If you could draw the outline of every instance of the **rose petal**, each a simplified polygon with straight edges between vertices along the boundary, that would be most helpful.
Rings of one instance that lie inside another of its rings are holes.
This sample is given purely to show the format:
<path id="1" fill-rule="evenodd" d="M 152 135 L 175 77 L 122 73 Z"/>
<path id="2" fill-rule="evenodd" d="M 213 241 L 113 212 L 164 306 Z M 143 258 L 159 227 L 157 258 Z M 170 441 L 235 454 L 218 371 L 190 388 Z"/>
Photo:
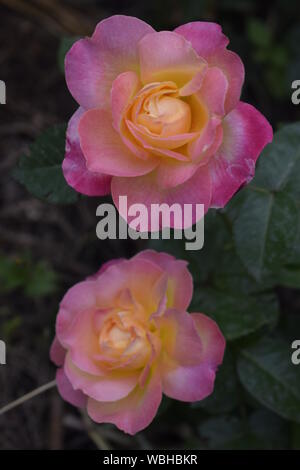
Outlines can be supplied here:
<path id="1" fill-rule="evenodd" d="M 102 264 L 100 269 L 94 274 L 88 277 L 87 280 L 96 280 L 100 275 L 106 271 L 109 267 L 122 262 L 126 259 L 124 258 L 120 258 L 118 259 L 113 259 L 106 262 Z"/>
<path id="2" fill-rule="evenodd" d="M 99 330 L 95 327 L 103 322 L 108 312 L 104 307 L 101 310 L 102 305 L 98 298 L 98 284 L 94 281 L 86 281 L 74 286 L 67 293 L 61 303 L 56 322 L 56 330 L 57 338 L 64 348 L 68 350 L 74 364 L 82 371 L 96 375 L 103 375 L 103 370 L 98 362 L 94 358 L 98 351 L 99 347 Z M 109 302 L 113 302 L 112 298 Z"/>
<path id="3" fill-rule="evenodd" d="M 70 323 L 74 318 L 76 314 L 90 309 L 94 307 L 97 299 L 96 283 L 91 281 L 84 281 L 75 285 L 68 290 L 61 302 L 58 317 L 60 321 L 60 328 L 64 329 L 69 327 Z"/>
<path id="4" fill-rule="evenodd" d="M 125 290 L 129 290 L 132 297 L 138 306 L 143 307 L 144 310 L 150 314 L 156 310 L 159 299 L 153 297 L 153 287 L 164 271 L 156 264 L 152 263 L 148 260 L 139 259 L 137 260 L 128 260 L 112 265 L 99 276 L 96 281 L 97 287 L 97 303 L 102 309 L 111 308 L 115 308 L 120 302 L 120 295 Z M 143 289 L 147 286 L 147 292 Z"/>
<path id="5" fill-rule="evenodd" d="M 223 72 L 219 68 L 215 67 L 209 67 L 206 72 L 203 81 L 201 88 L 198 93 L 200 98 L 206 105 L 211 114 L 216 114 L 222 116 L 225 114 L 225 100 L 227 95 L 228 87 L 228 82 Z"/>
<path id="6" fill-rule="evenodd" d="M 225 347 L 225 339 L 216 322 L 207 316 L 203 314 L 199 313 L 192 313 L 191 316 L 195 324 L 198 333 L 201 339 L 203 350 L 202 359 L 215 368 L 222 363 L 224 355 Z"/>
<path id="7" fill-rule="evenodd" d="M 123 275 L 125 276 L 125 270 L 126 272 L 127 282 L 126 284 L 134 299 L 138 304 L 143 305 L 144 309 L 151 314 L 157 308 L 160 298 L 154 295 L 155 287 L 157 281 L 161 276 L 163 272 L 162 268 L 158 265 L 146 259 L 139 259 L 134 261 L 130 260 L 127 266 L 124 265 Z M 145 286 L 147 286 L 147 292 L 145 292 Z"/>
<path id="8" fill-rule="evenodd" d="M 94 109 L 86 112 L 81 119 L 79 126 L 79 131 L 81 147 L 87 162 L 87 166 L 90 171 L 108 174 L 118 176 L 134 176 L 146 174 L 152 170 L 157 165 L 156 158 L 145 160 L 138 158 L 125 146 L 117 132 L 113 129 L 110 114 L 104 110 Z"/>
<path id="9" fill-rule="evenodd" d="M 218 24 L 205 22 L 193 22 L 181 26 L 174 31 L 183 36 L 192 43 L 193 47 L 197 53 L 207 61 L 210 66 L 215 66 L 221 69 L 224 73 L 228 81 L 228 90 L 225 103 L 226 114 L 236 106 L 240 98 L 241 90 L 244 80 L 244 67 L 242 62 L 238 55 L 233 52 L 226 49 L 229 41 L 223 33 L 221 28 Z"/>
<path id="10" fill-rule="evenodd" d="M 136 141 L 129 131 L 125 122 L 126 112 L 133 98 L 137 92 L 140 86 L 139 78 L 135 72 L 124 72 L 117 77 L 112 84 L 111 97 L 111 102 L 113 121 L 113 125 L 119 134 L 124 143 L 128 148 L 136 156 L 143 159 L 149 158 L 150 154 L 140 145 Z"/>
<path id="11" fill-rule="evenodd" d="M 219 51 L 214 55 L 209 58 L 209 65 L 217 67 L 221 69 L 226 77 L 228 82 L 228 89 L 225 101 L 225 110 L 227 114 L 236 107 L 240 99 L 242 86 L 244 82 L 245 73 L 244 66 L 239 56 L 234 52 L 225 49 L 224 51 Z"/>
<path id="12" fill-rule="evenodd" d="M 136 255 L 134 259 L 146 259 L 156 264 L 161 267 L 168 278 L 167 290 L 168 300 L 167 307 L 169 308 L 173 307 L 180 310 L 186 310 L 191 302 L 193 291 L 193 279 L 187 267 L 187 263 L 185 261 L 177 260 L 172 256 L 165 253 L 160 253 L 153 250 L 144 250 Z"/>
<path id="13" fill-rule="evenodd" d="M 66 293 L 60 304 L 60 308 L 57 316 L 56 325 L 56 332 L 58 339 L 65 348 L 72 332 L 72 326 L 76 321 L 77 315 L 83 312 L 89 312 L 94 309 L 97 301 L 97 284 L 93 281 L 84 281 L 75 285 L 70 289 Z"/>
<path id="14" fill-rule="evenodd" d="M 169 310 L 164 317 L 158 319 L 165 355 L 163 359 L 162 370 L 163 392 L 169 397 L 184 401 L 196 401 L 201 400 L 211 394 L 213 390 L 216 369 L 223 358 L 225 343 L 224 338 L 213 321 L 211 321 L 200 314 L 190 315 L 184 312 L 173 310 Z"/>
<path id="15" fill-rule="evenodd" d="M 185 163 L 190 161 L 189 157 L 186 154 L 186 146 L 181 147 L 178 149 L 173 150 L 156 147 L 150 145 L 145 141 L 141 141 L 143 140 L 139 138 L 140 142 L 143 142 L 143 147 L 148 151 L 152 153 L 152 155 L 163 157 L 163 159 L 159 159 L 157 168 L 162 164 L 163 166 L 165 161 L 170 162 L 176 161 L 183 162 Z"/>
<path id="16" fill-rule="evenodd" d="M 115 79 L 112 85 L 111 94 L 111 105 L 113 120 L 114 127 L 118 130 L 120 129 L 120 124 L 129 105 L 136 94 L 139 88 L 139 80 L 138 75 L 134 72 L 129 71 L 121 74 Z"/>
<path id="17" fill-rule="evenodd" d="M 163 316 L 159 317 L 156 321 L 160 331 L 160 335 L 162 339 L 162 349 L 166 356 L 163 368 L 168 370 L 169 366 L 172 368 L 179 365 L 183 366 L 200 365 L 203 354 L 203 347 L 201 339 L 197 331 L 193 318 L 187 312 L 174 309 L 168 309 Z"/>
<path id="18" fill-rule="evenodd" d="M 146 131 L 141 125 L 136 125 L 128 120 L 126 122 L 131 132 L 140 143 L 146 148 L 151 148 L 156 147 L 159 149 L 172 149 L 180 147 L 191 141 L 193 139 L 199 134 L 195 132 L 191 133 L 179 134 L 171 136 L 165 137 L 159 136 Z M 147 147 L 150 145 L 151 147 Z"/>
<path id="19" fill-rule="evenodd" d="M 141 70 L 141 77 L 144 84 L 153 82 L 157 82 L 169 80 L 173 80 L 180 87 L 184 86 L 187 82 L 191 80 L 196 73 L 201 71 L 206 64 L 204 60 L 199 57 L 189 42 L 184 39 L 181 35 L 168 31 L 162 31 L 145 35 L 139 43 L 139 51 Z"/>
<path id="20" fill-rule="evenodd" d="M 56 336 L 55 336 L 50 349 L 50 358 L 54 363 L 57 366 L 62 366 L 64 362 L 66 351 L 58 340 Z"/>
<path id="21" fill-rule="evenodd" d="M 184 183 L 190 179 L 194 175 L 200 165 L 190 162 L 162 161 L 158 167 L 156 171 L 156 179 L 161 188 L 166 189 L 175 187 L 180 185 Z"/>
<path id="22" fill-rule="evenodd" d="M 152 374 L 143 388 L 138 386 L 132 393 L 125 398 L 119 401 L 102 403 L 91 399 L 88 400 L 88 414 L 96 423 L 110 423 L 114 424 L 121 430 L 132 435 L 142 430 L 148 426 L 154 418 L 158 410 L 162 397 L 162 392 L 160 379 L 157 373 Z"/>
<path id="23" fill-rule="evenodd" d="M 100 377 L 86 373 L 76 367 L 73 363 L 69 355 L 67 353 L 64 369 L 67 377 L 75 390 L 81 390 L 86 395 L 98 401 L 111 401 L 118 400 L 127 396 L 135 387 L 138 381 L 139 374 L 135 371 L 127 372 L 123 373 L 119 372 L 107 374 Z"/>
<path id="24" fill-rule="evenodd" d="M 130 224 L 134 217 L 128 216 L 127 209 L 124 205 L 119 205 L 119 197 L 127 195 L 127 207 L 136 204 L 143 204 L 147 209 L 141 231 L 157 231 L 158 228 L 171 227 L 182 229 L 191 226 L 203 216 L 201 210 L 197 217 L 196 204 L 203 204 L 205 213 L 210 206 L 211 196 L 211 179 L 209 170 L 207 165 L 199 168 L 195 174 L 184 183 L 176 187 L 169 189 L 164 189 L 159 186 L 156 179 L 155 173 L 145 176 L 137 178 L 113 178 L 112 183 L 112 193 L 113 199 L 122 217 Z M 160 205 L 166 203 L 168 207 L 164 206 L 165 220 L 161 220 L 158 225 L 151 217 L 151 205 L 154 212 L 153 204 Z M 169 213 L 169 209 L 172 209 L 173 204 L 177 204 L 175 214 L 171 211 L 170 218 L 168 217 Z M 186 213 L 188 219 L 184 220 L 184 212 Z M 187 210 L 192 208 L 192 214 Z M 188 205 L 184 209 L 184 204 Z"/>
<path id="25" fill-rule="evenodd" d="M 241 186 L 247 183 L 253 178 L 255 169 L 255 164 L 258 157 L 265 145 L 272 141 L 273 135 L 272 128 L 264 116 L 252 106 L 246 103 L 240 102 L 238 106 L 230 113 L 226 117 L 223 122 L 223 129 L 224 135 L 223 142 L 216 155 L 209 163 L 212 177 L 212 207 L 223 207 Z"/>
<path id="26" fill-rule="evenodd" d="M 64 400 L 70 403 L 74 406 L 82 408 L 85 407 L 87 400 L 86 396 L 82 392 L 78 390 L 74 390 L 65 373 L 62 367 L 56 371 L 56 379 L 58 390 L 60 394 Z"/>
<path id="27" fill-rule="evenodd" d="M 196 73 L 196 75 L 185 85 L 179 90 L 179 95 L 185 97 L 183 96 L 188 96 L 193 94 L 197 92 L 201 88 L 203 81 L 207 68 L 205 65 L 200 72 Z"/>
<path id="28" fill-rule="evenodd" d="M 165 373 L 163 377 L 163 393 L 169 397 L 178 400 L 188 402 L 200 401 L 208 396 L 213 392 L 215 377 L 215 372 L 212 368 L 205 364 L 198 364 L 200 365 L 188 366 L 177 366 Z"/>
<path id="29" fill-rule="evenodd" d="M 138 71 L 139 63 L 137 48 L 137 44 L 144 35 L 149 33 L 154 32 L 153 28 L 141 20 L 133 17 L 120 15 L 116 15 L 102 21 L 98 24 L 92 37 L 78 41 L 73 46 L 66 56 L 65 63 L 66 80 L 68 87 L 76 101 L 86 109 L 97 107 L 104 109 L 110 109 L 110 92 L 113 80 L 121 73 L 127 71 Z"/>
<path id="30" fill-rule="evenodd" d="M 87 310 L 79 313 L 75 316 L 68 329 L 61 330 L 59 318 L 57 322 L 57 330 L 59 337 L 63 340 L 64 344 L 68 349 L 68 353 L 76 367 L 85 372 L 99 376 L 103 376 L 104 372 L 99 363 L 93 357 L 98 353 L 99 345 L 98 329 L 95 328 L 95 324 L 99 324 L 104 321 L 107 313 L 105 310 L 101 311 L 101 310 L 96 311 L 96 303 L 92 311 Z"/>
<path id="31" fill-rule="evenodd" d="M 202 165 L 207 163 L 211 154 L 210 150 L 214 143 L 217 137 L 217 130 L 221 123 L 221 119 L 219 117 L 213 116 L 207 123 L 197 139 L 196 139 L 188 145 L 188 154 L 194 163 L 198 163 Z"/>
<path id="32" fill-rule="evenodd" d="M 110 190 L 111 177 L 110 176 L 92 172 L 87 169 L 85 159 L 80 146 L 78 130 L 78 124 L 84 112 L 83 108 L 79 108 L 72 117 L 69 122 L 66 138 L 66 151 L 62 166 L 64 176 L 68 184 L 80 193 L 92 196 L 109 194 Z"/>
<path id="33" fill-rule="evenodd" d="M 210 22 L 206 22 L 194 21 L 177 27 L 174 31 L 178 34 L 182 35 L 187 40 L 191 42 L 193 47 L 199 56 L 206 58 L 214 54 L 219 50 L 223 50 L 228 45 L 229 41 L 227 37 L 223 34 L 221 26 L 215 23 Z"/>

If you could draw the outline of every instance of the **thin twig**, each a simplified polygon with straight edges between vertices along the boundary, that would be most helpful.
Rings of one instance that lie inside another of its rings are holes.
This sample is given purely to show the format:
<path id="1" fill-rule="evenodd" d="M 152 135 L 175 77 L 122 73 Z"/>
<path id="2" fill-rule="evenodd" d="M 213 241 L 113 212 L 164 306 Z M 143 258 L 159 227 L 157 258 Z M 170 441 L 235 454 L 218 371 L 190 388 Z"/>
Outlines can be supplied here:
<path id="1" fill-rule="evenodd" d="M 81 413 L 86 430 L 90 438 L 94 443 L 99 450 L 111 450 L 109 445 L 107 441 L 103 437 L 100 433 L 99 428 L 95 427 L 94 425 L 88 416 L 84 411 L 81 411 Z"/>
<path id="2" fill-rule="evenodd" d="M 57 393 L 54 390 L 51 394 L 50 420 L 49 433 L 49 444 L 48 448 L 51 450 L 61 450 L 63 447 L 63 428 L 62 424 L 63 406 L 63 401 Z"/>
<path id="3" fill-rule="evenodd" d="M 50 32 L 56 34 L 54 35 L 61 34 L 86 35 L 91 34 L 93 25 L 91 21 L 84 17 L 81 12 L 76 10 L 71 7 L 63 5 L 58 1 L 50 0 L 0 0 L 0 5 L 2 4 L 11 9 L 28 17 L 28 18 L 37 20 L 47 28 Z"/>
<path id="4" fill-rule="evenodd" d="M 53 380 L 39 387 L 24 395 L 18 399 L 6 405 L 0 409 L 0 416 L 14 408 L 24 403 L 34 397 L 39 395 L 44 392 L 56 386 L 56 380 Z"/>

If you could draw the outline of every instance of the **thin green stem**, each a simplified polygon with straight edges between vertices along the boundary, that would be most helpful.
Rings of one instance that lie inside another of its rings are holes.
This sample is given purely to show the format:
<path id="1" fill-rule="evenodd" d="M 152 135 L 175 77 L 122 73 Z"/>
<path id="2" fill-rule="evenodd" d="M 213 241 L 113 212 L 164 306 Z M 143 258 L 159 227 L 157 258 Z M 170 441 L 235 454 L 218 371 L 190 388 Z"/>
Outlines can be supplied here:
<path id="1" fill-rule="evenodd" d="M 256 186 L 253 184 L 250 185 L 246 188 L 249 190 L 250 190 L 254 191 L 268 194 L 272 194 L 273 191 L 257 186 Z"/>

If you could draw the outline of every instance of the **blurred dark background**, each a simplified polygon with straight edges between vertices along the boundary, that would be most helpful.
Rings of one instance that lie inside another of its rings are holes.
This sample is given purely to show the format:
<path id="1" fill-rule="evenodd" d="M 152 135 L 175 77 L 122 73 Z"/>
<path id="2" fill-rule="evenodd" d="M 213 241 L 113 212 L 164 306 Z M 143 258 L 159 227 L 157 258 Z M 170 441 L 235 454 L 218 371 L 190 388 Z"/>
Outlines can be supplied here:
<path id="1" fill-rule="evenodd" d="M 156 29 L 172 29 L 182 23 L 197 20 L 207 20 L 221 23 L 224 32 L 230 39 L 229 47 L 240 55 L 246 67 L 246 78 L 242 98 L 256 106 L 271 122 L 275 129 L 284 123 L 300 120 L 300 108 L 291 103 L 291 82 L 300 78 L 300 16 L 298 0 L 274 0 L 270 2 L 250 0 L 153 0 L 149 1 L 127 0 L 0 0 L 0 79 L 5 81 L 7 88 L 7 105 L 0 105 L 0 336 L 7 344 L 7 366 L 0 366 L 0 407 L 36 387 L 53 379 L 55 370 L 48 360 L 49 347 L 53 334 L 58 302 L 67 288 L 97 270 L 102 262 L 113 257 L 131 256 L 145 245 L 137 242 L 100 242 L 95 235 L 97 198 L 83 198 L 74 206 L 52 206 L 30 196 L 10 175 L 19 157 L 43 130 L 54 124 L 67 121 L 77 107 L 66 87 L 61 62 L 69 37 L 89 35 L 100 20 L 113 14 L 124 14 L 136 16 L 148 22 Z M 172 413 L 165 413 L 147 430 L 134 438 L 127 437 L 110 426 L 95 427 L 83 416 L 63 402 L 53 390 L 0 417 L 0 449 L 107 448 L 174 448 L 205 445 L 200 437 L 195 440 L 197 422 L 194 411 L 184 405 L 173 404 Z"/>

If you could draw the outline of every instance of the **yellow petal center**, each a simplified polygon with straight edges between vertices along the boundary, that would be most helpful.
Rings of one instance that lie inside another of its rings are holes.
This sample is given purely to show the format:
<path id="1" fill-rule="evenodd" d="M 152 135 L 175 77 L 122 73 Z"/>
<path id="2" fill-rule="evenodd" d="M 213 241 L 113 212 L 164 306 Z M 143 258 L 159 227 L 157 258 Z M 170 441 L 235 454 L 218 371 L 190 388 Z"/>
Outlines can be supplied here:
<path id="1" fill-rule="evenodd" d="M 166 137 L 182 134 L 189 132 L 191 125 L 191 113 L 190 106 L 185 102 L 182 99 L 164 95 L 155 95 L 150 97 L 144 102 L 143 110 L 137 117 L 137 122 L 147 128 L 150 132 Z"/>
<path id="2" fill-rule="evenodd" d="M 129 312 L 119 312 L 108 318 L 104 323 L 99 336 L 99 343 L 101 351 L 104 353 L 114 357 L 127 356 L 138 354 L 144 357 L 149 351 L 149 346 L 144 326 Z"/>

